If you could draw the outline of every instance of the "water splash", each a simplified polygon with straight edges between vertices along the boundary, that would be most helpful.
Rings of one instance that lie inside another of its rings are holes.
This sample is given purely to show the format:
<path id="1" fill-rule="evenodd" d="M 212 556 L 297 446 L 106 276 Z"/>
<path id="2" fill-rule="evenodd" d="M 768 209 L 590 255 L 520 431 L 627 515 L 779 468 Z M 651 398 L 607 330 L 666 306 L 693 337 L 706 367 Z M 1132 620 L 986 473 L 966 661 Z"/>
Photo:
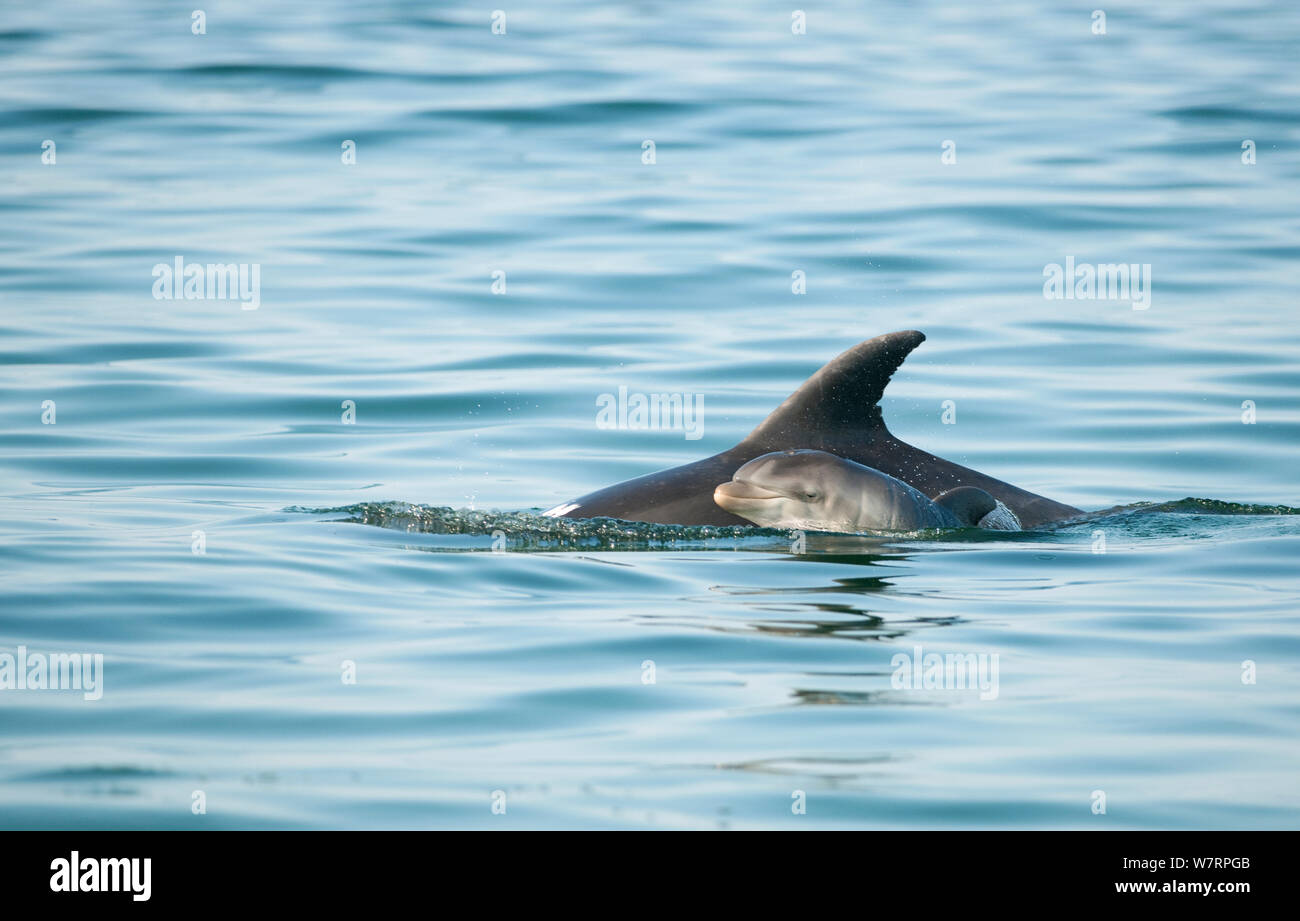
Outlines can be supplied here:
<path id="1" fill-rule="evenodd" d="M 1134 537 L 1185 534 L 1190 529 L 1212 537 L 1233 517 L 1300 516 L 1300 509 L 1279 505 L 1254 505 L 1190 497 L 1162 503 L 1144 502 L 1097 511 L 1078 518 L 1046 525 L 1034 531 L 1015 532 L 974 529 L 846 534 L 789 531 L 751 526 L 671 525 L 603 518 L 579 519 L 545 517 L 538 511 L 506 511 L 462 509 L 402 502 L 363 503 L 333 508 L 290 507 L 287 512 L 315 515 L 328 519 L 426 535 L 460 537 L 468 539 L 434 543 L 432 549 L 459 550 L 577 550 L 581 549 L 628 550 L 748 550 L 794 552 L 797 540 L 813 540 L 816 549 L 849 551 L 888 543 L 933 541 L 958 542 L 1073 540 L 1079 531 L 1089 534 L 1096 528 L 1115 529 Z M 1205 515 L 1225 519 L 1218 527 L 1204 523 Z"/>
<path id="2" fill-rule="evenodd" d="M 1187 497 L 1182 499 L 1160 503 L 1141 503 L 1123 508 L 1149 512 L 1164 512 L 1186 514 L 1233 515 L 1300 515 L 1300 509 L 1283 505 L 1261 505 L 1229 502 L 1220 500 Z"/>
<path id="3" fill-rule="evenodd" d="M 539 511 L 506 512 L 431 506 L 400 502 L 384 502 L 323 509 L 292 507 L 285 511 L 325 516 L 337 520 L 421 534 L 467 536 L 479 540 L 452 545 L 473 550 L 496 542 L 501 549 L 556 550 L 591 549 L 647 549 L 658 550 L 723 548 L 768 549 L 789 547 L 792 538 L 789 532 L 748 526 L 697 526 L 658 524 L 605 518 L 577 519 L 544 517 Z"/>

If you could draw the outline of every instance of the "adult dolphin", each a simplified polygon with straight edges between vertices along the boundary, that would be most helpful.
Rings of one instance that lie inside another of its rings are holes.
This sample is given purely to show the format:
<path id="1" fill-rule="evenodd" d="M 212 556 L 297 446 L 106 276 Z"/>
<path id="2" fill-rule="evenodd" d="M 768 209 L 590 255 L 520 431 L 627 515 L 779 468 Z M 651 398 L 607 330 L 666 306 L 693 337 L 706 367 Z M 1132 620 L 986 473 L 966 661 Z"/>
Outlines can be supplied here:
<path id="1" fill-rule="evenodd" d="M 1013 510 L 1025 528 L 1082 514 L 1081 510 L 1040 496 L 928 453 L 896 439 L 886 428 L 878 403 L 894 371 L 926 337 L 920 331 L 906 330 L 878 336 L 851 348 L 822 367 L 737 445 L 712 457 L 615 484 L 544 512 L 551 517 L 588 518 L 603 517 L 658 523 L 692 525 L 745 525 L 749 522 L 722 509 L 714 501 L 714 489 L 748 461 L 770 452 L 805 449 L 825 451 L 883 472 L 913 486 L 931 499 L 962 485 L 985 490 Z"/>

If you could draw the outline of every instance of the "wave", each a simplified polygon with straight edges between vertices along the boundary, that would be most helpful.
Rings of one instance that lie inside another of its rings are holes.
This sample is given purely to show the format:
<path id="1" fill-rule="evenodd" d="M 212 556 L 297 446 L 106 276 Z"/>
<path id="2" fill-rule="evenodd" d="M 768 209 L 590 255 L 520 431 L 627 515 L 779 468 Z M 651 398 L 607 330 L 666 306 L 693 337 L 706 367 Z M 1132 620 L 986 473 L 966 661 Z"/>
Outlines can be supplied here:
<path id="1" fill-rule="evenodd" d="M 792 543 L 802 536 L 800 532 L 751 526 L 670 525 L 605 518 L 577 519 L 544 517 L 539 510 L 509 511 L 464 509 L 391 501 L 326 508 L 289 507 L 286 512 L 419 534 L 470 538 L 441 544 L 440 549 L 578 550 L 583 549 L 624 550 L 791 550 Z M 1024 532 L 990 531 L 973 529 L 845 534 L 810 532 L 821 543 L 838 540 L 856 547 L 866 540 L 895 542 L 933 540 L 973 542 L 1038 540 L 1051 535 L 1068 533 L 1082 527 L 1112 526 L 1128 530 L 1147 530 L 1141 526 L 1187 516 L 1300 516 L 1300 509 L 1282 505 L 1258 505 L 1190 497 L 1179 500 L 1118 506 Z"/>

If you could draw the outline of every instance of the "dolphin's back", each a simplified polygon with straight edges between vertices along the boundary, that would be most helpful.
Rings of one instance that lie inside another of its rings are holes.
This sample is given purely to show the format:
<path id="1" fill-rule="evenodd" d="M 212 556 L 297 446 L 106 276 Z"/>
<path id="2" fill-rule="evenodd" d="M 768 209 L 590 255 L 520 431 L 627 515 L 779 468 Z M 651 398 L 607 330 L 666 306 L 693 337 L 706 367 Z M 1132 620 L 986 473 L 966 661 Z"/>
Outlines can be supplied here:
<path id="1" fill-rule="evenodd" d="M 604 517 L 667 524 L 700 525 L 750 525 L 748 521 L 726 512 L 713 501 L 713 491 L 717 485 L 730 479 L 735 470 L 750 458 L 738 459 L 734 449 L 685 465 L 656 472 L 622 482 L 583 496 L 543 514 L 575 518 Z"/>
<path id="2" fill-rule="evenodd" d="M 815 373 L 735 447 L 714 456 L 612 485 L 552 509 L 544 514 L 578 518 L 606 517 L 670 524 L 697 525 L 744 525 L 750 523 L 719 508 L 712 498 L 716 486 L 730 479 L 739 466 L 767 452 L 797 449 L 818 449 L 882 471 L 916 488 L 931 498 L 963 484 L 982 488 L 1012 509 L 1026 527 L 1079 514 L 1078 510 L 926 453 L 895 438 L 886 427 L 878 404 L 894 372 L 925 337 L 920 331 L 908 330 L 882 335 L 861 343 L 836 357 Z"/>

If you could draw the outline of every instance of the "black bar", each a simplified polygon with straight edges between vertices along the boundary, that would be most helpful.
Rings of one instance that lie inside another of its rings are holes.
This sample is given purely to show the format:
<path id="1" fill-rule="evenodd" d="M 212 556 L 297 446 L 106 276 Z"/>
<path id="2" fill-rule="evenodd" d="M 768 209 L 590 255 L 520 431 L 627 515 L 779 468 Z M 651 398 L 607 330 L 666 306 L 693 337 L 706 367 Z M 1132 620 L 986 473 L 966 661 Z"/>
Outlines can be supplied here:
<path id="1" fill-rule="evenodd" d="M 376 899 L 411 899 L 438 914 L 440 893 L 479 893 L 487 908 L 515 895 L 541 908 L 563 888 L 573 900 L 620 913 L 626 904 L 596 901 L 606 889 L 624 893 L 619 899 L 650 903 L 672 896 L 689 901 L 704 885 L 710 900 L 758 898 L 767 908 L 787 897 L 807 910 L 827 898 L 867 908 L 898 898 L 948 913 L 976 898 L 1001 906 L 1064 907 L 1098 903 L 1185 907 L 1194 900 L 1227 911 L 1260 897 L 1274 901 L 1292 894 L 1293 832 L 847 832 L 714 834 L 669 832 L 60 832 L 0 834 L 0 890 L 7 908 L 28 904 L 79 911 L 108 905 L 214 909 L 284 905 L 296 910 L 377 907 Z M 113 892 L 55 891 L 50 886 L 69 882 L 58 861 L 71 861 L 73 852 L 90 882 L 98 882 L 102 858 L 149 858 L 148 899 L 139 899 L 144 884 L 116 863 L 120 891 Z M 660 902 L 663 911 L 679 910 L 686 902 Z"/>

